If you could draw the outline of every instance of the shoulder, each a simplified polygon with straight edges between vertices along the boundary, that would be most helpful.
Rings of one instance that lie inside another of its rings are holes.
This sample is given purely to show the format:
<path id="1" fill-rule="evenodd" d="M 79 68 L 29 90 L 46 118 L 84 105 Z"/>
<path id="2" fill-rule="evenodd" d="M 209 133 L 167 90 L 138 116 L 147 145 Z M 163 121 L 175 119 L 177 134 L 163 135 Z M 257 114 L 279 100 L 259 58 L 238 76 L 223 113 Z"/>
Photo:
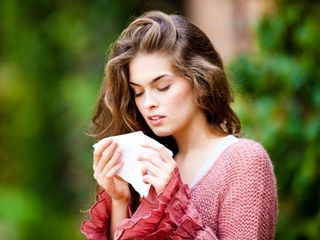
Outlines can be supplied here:
<path id="1" fill-rule="evenodd" d="M 237 174 L 245 174 L 245 175 L 257 173 L 268 172 L 273 175 L 273 167 L 269 155 L 265 149 L 261 144 L 256 141 L 249 139 L 240 139 L 233 144 L 226 150 L 222 156 L 224 160 L 226 170 L 230 173 Z"/>
<path id="2" fill-rule="evenodd" d="M 228 231 L 234 235 L 251 237 L 257 239 L 272 239 L 277 216 L 277 194 L 276 181 L 271 162 L 268 154 L 264 147 L 259 143 L 255 141 L 247 139 L 241 139 L 230 146 L 223 154 L 221 164 L 223 171 L 223 175 L 221 180 L 220 201 L 221 206 L 219 228 Z"/>
<path id="3" fill-rule="evenodd" d="M 256 141 L 249 139 L 239 139 L 239 140 L 231 145 L 227 150 L 225 154 L 232 158 L 236 160 L 237 159 L 241 162 L 246 159 L 253 159 L 256 161 L 263 161 L 270 160 L 269 155 L 265 149 L 261 144 Z"/>
<path id="4" fill-rule="evenodd" d="M 246 155 L 251 156 L 249 155 L 256 156 L 267 155 L 268 157 L 268 154 L 264 147 L 263 148 L 262 144 L 256 141 L 251 139 L 239 138 L 239 140 L 232 145 L 230 147 L 231 153 L 241 156 Z"/>

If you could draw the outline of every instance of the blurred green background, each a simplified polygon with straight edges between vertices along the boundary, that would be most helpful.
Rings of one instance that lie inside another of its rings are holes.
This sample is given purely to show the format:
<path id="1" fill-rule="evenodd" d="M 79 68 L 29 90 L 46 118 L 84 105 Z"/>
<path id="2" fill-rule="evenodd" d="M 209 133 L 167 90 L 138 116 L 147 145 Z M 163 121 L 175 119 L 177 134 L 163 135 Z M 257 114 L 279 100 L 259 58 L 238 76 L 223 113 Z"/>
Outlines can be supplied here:
<path id="1" fill-rule="evenodd" d="M 157 9 L 184 14 L 184 1 L 152 1 L 124 0 L 114 1 L 100 0 L 96 1 L 2 0 L 0 4 L 0 205 L 0 239 L 8 240 L 33 239 L 84 239 L 79 230 L 81 222 L 87 216 L 79 211 L 88 208 L 94 199 L 95 184 L 92 178 L 91 161 L 91 151 L 92 139 L 83 134 L 88 128 L 101 81 L 108 46 L 134 17 L 149 9 Z M 258 49 L 249 54 L 237 57 L 227 67 L 236 92 L 235 108 L 241 119 L 245 136 L 261 142 L 268 151 L 274 164 L 278 183 L 279 203 L 279 220 L 277 228 L 277 239 L 320 239 L 320 174 L 317 162 L 320 158 L 320 106 L 320 1 L 312 0 L 278 0 L 275 12 L 262 18 L 256 30 Z"/>

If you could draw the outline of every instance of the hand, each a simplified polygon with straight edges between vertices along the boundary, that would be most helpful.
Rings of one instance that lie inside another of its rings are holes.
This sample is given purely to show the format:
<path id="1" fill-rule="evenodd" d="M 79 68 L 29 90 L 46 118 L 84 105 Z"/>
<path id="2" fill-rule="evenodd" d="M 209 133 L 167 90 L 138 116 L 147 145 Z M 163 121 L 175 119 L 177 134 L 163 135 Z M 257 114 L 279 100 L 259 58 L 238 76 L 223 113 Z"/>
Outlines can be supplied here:
<path id="1" fill-rule="evenodd" d="M 123 163 L 120 161 L 121 151 L 116 151 L 117 145 L 110 137 L 96 147 L 93 154 L 94 161 L 93 166 L 94 173 L 94 177 L 99 185 L 109 194 L 114 201 L 129 203 L 130 197 L 130 192 L 128 183 L 116 175 L 122 166 Z"/>
<path id="2" fill-rule="evenodd" d="M 145 151 L 140 154 L 139 159 L 140 160 L 144 161 L 144 166 L 142 169 L 142 173 L 144 182 L 152 185 L 155 189 L 158 195 L 163 192 L 165 187 L 169 181 L 172 175 L 173 171 L 177 166 L 175 161 L 171 155 L 165 147 L 161 144 L 156 141 L 152 141 L 142 144 L 142 147 L 147 148 L 148 151 Z"/>

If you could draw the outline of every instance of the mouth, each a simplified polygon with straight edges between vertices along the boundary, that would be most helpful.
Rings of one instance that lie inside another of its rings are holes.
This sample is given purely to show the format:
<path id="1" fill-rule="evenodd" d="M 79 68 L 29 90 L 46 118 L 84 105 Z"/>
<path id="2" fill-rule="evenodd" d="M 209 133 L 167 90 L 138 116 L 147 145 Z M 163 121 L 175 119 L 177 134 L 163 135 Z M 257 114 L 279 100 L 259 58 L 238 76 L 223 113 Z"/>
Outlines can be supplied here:
<path id="1" fill-rule="evenodd" d="M 162 122 L 165 117 L 166 116 L 160 115 L 150 115 L 149 114 L 148 119 L 151 125 L 155 126 L 159 126 Z"/>

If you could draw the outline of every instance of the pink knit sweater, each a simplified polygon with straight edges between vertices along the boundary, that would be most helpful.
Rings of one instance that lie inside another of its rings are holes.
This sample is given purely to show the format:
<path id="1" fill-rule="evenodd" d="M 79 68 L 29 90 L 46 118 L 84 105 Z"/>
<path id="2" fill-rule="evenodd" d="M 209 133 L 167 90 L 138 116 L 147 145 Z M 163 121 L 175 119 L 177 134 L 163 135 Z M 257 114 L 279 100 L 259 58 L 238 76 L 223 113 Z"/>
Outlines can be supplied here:
<path id="1" fill-rule="evenodd" d="M 181 181 L 179 170 L 175 169 L 172 177 L 163 192 L 158 197 L 153 187 L 151 188 L 148 196 L 141 199 L 140 205 L 134 214 L 129 214 L 130 218 L 123 220 L 117 227 L 114 239 L 260 239 L 274 239 L 277 216 L 277 202 L 276 181 L 271 162 L 266 152 L 261 145 L 251 140 L 242 139 L 230 146 L 220 154 L 217 160 L 201 179 L 191 189 Z M 111 200 L 107 193 L 101 192 L 99 200 L 92 207 L 90 213 L 90 220 L 83 222 L 81 229 L 88 239 L 101 240 L 107 240 Z"/>

